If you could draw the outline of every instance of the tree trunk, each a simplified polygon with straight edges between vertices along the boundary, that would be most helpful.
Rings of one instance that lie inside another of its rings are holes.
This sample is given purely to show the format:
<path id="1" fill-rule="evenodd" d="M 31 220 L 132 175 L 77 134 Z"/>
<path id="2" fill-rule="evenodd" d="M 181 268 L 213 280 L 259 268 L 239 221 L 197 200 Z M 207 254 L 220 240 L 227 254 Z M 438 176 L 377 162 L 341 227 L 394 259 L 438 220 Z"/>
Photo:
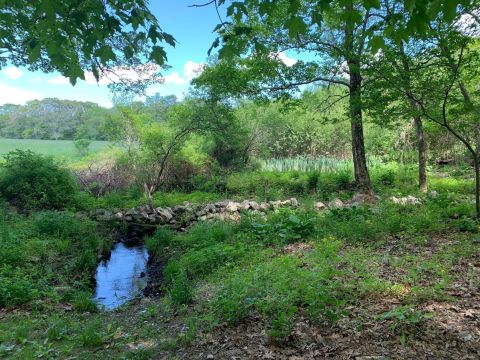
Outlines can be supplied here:
<path id="1" fill-rule="evenodd" d="M 472 157 L 474 157 L 475 179 L 475 199 L 476 217 L 478 221 L 480 218 L 480 165 L 478 156 L 476 154 Z"/>
<path id="2" fill-rule="evenodd" d="M 424 131 L 422 121 L 419 115 L 414 115 L 414 122 L 416 130 L 417 140 L 418 156 L 419 186 L 420 192 L 424 193 L 427 192 L 427 186 L 426 163 L 427 159 L 426 154 L 426 147 Z"/>
<path id="3" fill-rule="evenodd" d="M 154 187 L 152 186 L 148 186 L 145 182 L 144 184 L 144 188 L 145 194 L 147 198 L 147 204 L 151 210 L 152 208 L 153 210 L 153 195 Z"/>
<path id="4" fill-rule="evenodd" d="M 349 101 L 350 113 L 352 144 L 352 151 L 354 168 L 355 180 L 357 185 L 361 192 L 369 195 L 373 195 L 367 164 L 364 141 L 362 112 L 361 95 L 361 90 L 362 80 L 360 72 L 360 66 L 359 61 L 351 60 L 348 63 L 350 75 Z"/>

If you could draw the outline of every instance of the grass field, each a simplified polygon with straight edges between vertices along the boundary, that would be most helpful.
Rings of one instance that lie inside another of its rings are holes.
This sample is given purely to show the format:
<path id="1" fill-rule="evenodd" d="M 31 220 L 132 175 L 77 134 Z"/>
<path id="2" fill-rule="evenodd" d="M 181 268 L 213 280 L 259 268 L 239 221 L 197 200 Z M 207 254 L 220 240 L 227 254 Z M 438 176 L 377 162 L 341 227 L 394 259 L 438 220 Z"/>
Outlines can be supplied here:
<path id="1" fill-rule="evenodd" d="M 24 150 L 30 150 L 37 153 L 53 156 L 60 159 L 67 160 L 77 160 L 81 157 L 78 152 L 72 140 L 45 140 L 23 139 L 8 139 L 0 138 L 0 156 L 17 149 Z M 111 144 L 111 142 L 105 141 L 92 141 L 89 148 L 89 154 L 97 153 L 108 148 Z"/>

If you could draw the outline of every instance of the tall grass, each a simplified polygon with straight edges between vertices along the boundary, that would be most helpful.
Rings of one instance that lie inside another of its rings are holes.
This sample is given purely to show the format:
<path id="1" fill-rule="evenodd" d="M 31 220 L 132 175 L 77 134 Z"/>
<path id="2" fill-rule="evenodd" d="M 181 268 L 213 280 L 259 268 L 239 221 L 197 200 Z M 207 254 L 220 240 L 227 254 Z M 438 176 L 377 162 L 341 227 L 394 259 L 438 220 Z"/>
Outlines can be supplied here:
<path id="1" fill-rule="evenodd" d="M 323 173 L 332 173 L 349 171 L 353 169 L 353 164 L 351 159 L 344 159 L 325 156 L 312 157 L 304 156 L 298 156 L 291 158 L 274 158 L 261 160 L 260 163 L 262 171 L 277 171 L 281 172 L 288 171 L 300 171 L 304 172 L 317 171 Z M 380 159 L 374 157 L 368 159 L 369 166 L 374 166 L 380 163 Z"/>

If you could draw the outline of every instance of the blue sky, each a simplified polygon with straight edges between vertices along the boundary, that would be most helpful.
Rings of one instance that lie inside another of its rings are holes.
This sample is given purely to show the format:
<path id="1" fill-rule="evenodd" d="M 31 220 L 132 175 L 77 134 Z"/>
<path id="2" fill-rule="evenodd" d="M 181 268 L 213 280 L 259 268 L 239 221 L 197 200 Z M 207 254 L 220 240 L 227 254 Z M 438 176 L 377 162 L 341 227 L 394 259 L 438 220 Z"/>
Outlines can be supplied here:
<path id="1" fill-rule="evenodd" d="M 207 59 L 207 52 L 215 37 L 212 31 L 218 21 L 215 9 L 211 6 L 200 8 L 190 8 L 189 5 L 200 3 L 204 0 L 150 0 L 150 7 L 164 30 L 174 36 L 179 41 L 175 48 L 167 47 L 168 63 L 173 67 L 165 72 L 165 83 L 148 89 L 148 93 L 152 94 L 158 92 L 162 95 L 174 94 L 180 97 L 188 88 L 188 84 L 194 75 L 195 71 Z M 92 81 L 79 81 L 75 87 L 71 86 L 68 81 L 57 73 L 44 74 L 40 72 L 30 72 L 26 69 L 7 66 L 0 70 L 0 105 L 7 103 L 13 103 L 22 104 L 29 100 L 51 97 L 75 100 L 96 102 L 103 106 L 111 106 L 111 96 L 106 85 L 100 85 Z"/>

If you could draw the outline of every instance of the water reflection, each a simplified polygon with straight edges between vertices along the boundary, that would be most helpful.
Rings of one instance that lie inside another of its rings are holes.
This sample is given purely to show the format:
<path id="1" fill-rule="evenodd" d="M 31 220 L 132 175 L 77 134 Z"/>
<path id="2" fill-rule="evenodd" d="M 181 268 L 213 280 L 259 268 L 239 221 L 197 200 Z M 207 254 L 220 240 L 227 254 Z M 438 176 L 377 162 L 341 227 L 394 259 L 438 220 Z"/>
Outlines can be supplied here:
<path id="1" fill-rule="evenodd" d="M 148 259 L 148 255 L 147 251 L 143 245 L 126 246 L 124 243 L 118 242 L 112 249 L 110 259 L 101 261 L 98 266 L 95 277 L 96 281 L 94 300 L 107 309 L 113 309 L 123 304 L 127 301 L 141 294 L 146 285 L 147 281 L 145 274 Z"/>

